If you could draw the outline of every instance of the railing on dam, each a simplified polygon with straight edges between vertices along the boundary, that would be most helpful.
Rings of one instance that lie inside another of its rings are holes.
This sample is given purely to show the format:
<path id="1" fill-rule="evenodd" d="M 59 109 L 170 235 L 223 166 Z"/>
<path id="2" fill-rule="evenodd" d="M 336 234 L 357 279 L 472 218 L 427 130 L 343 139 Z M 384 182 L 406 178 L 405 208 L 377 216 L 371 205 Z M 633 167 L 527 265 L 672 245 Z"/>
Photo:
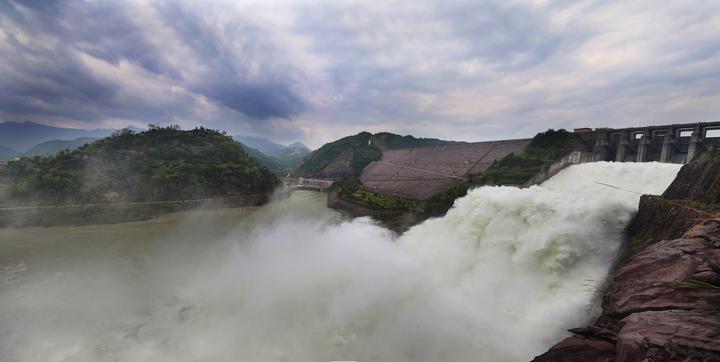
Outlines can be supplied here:
<path id="1" fill-rule="evenodd" d="M 334 180 L 322 179 L 313 179 L 300 177 L 298 178 L 286 178 L 285 183 L 286 187 L 290 190 L 302 189 L 309 190 L 324 192 L 330 189 L 334 182 Z"/>

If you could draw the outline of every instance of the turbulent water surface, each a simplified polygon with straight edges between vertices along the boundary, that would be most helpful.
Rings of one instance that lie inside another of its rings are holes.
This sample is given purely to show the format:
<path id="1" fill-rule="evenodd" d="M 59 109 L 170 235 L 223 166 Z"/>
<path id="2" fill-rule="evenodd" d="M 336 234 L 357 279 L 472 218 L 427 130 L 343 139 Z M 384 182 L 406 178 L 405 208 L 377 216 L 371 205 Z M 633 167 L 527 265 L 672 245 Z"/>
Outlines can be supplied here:
<path id="1" fill-rule="evenodd" d="M 429 220 L 399 237 L 363 218 L 348 222 L 324 207 L 322 195 L 304 192 L 265 207 L 171 214 L 151 221 L 99 226 L 13 229 L 0 230 L 0 355 L 3 361 L 453 361 L 520 361 L 532 358 L 566 335 L 564 329 L 584 323 L 620 244 L 622 231 L 635 210 L 640 193 L 662 193 L 680 168 L 675 164 L 593 163 L 570 167 L 540 186 L 523 189 L 507 187 L 482 187 L 460 199 L 445 217 Z"/>

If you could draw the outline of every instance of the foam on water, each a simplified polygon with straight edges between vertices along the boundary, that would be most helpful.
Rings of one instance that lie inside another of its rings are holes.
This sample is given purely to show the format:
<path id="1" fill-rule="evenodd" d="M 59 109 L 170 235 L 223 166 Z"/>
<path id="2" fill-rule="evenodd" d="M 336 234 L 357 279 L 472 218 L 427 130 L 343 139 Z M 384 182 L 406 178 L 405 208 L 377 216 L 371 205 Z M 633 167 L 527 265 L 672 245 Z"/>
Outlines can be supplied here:
<path id="1" fill-rule="evenodd" d="M 392 233 L 364 218 L 339 223 L 323 215 L 292 212 L 283 201 L 273 207 L 279 210 L 250 228 L 239 228 L 221 242 L 207 243 L 207 250 L 186 249 L 180 243 L 174 256 L 153 255 L 139 272 L 119 266 L 97 265 L 92 262 L 73 268 L 71 275 L 43 275 L 24 278 L 12 269 L 14 283 L 0 289 L 0 352 L 10 360 L 86 361 L 223 361 L 230 360 L 253 361 L 523 361 L 541 353 L 565 335 L 565 329 L 583 324 L 620 245 L 623 229 L 635 210 L 640 193 L 661 193 L 677 174 L 680 165 L 601 162 L 570 167 L 542 185 L 524 189 L 508 187 L 478 187 L 457 202 L 445 217 L 428 220 L 395 239 Z"/>

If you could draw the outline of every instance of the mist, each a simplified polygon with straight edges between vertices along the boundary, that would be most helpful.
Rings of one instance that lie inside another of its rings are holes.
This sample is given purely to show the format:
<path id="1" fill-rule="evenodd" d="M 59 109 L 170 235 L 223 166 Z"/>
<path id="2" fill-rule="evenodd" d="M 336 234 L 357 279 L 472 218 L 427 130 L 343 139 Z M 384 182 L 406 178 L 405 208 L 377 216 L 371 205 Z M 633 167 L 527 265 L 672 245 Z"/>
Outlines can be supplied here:
<path id="1" fill-rule="evenodd" d="M 530 359 L 567 335 L 565 330 L 587 321 L 622 241 L 623 230 L 636 210 L 640 193 L 661 194 L 677 173 L 681 165 L 650 163 L 599 163 L 573 165 L 542 185 L 523 189 L 508 187 L 481 187 L 458 200 L 446 216 L 426 221 L 399 236 L 366 218 L 349 220 L 324 207 L 322 195 L 303 191 L 260 208 L 178 213 L 148 221 L 88 227 L 0 230 L 0 267 L 0 354 L 7 361 L 322 361 L 345 360 L 372 361 L 517 361 Z"/>

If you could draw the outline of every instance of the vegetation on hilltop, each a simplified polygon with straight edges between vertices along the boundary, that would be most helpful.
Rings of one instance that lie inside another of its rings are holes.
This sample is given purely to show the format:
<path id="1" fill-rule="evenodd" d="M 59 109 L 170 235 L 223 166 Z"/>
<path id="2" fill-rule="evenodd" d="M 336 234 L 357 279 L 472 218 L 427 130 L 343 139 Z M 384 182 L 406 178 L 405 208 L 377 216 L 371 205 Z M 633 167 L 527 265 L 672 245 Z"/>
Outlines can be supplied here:
<path id="1" fill-rule="evenodd" d="M 241 145 L 227 136 L 216 131 L 203 128 L 185 131 L 176 126 L 162 128 L 152 125 L 148 131 L 137 133 L 127 129 L 116 132 L 110 137 L 87 144 L 73 151 L 61 151 L 50 157 L 24 157 L 8 164 L 0 170 L 0 181 L 6 185 L 6 197 L 19 202 L 86 203 L 95 202 L 176 200 L 271 192 L 278 182 L 277 177 L 247 154 Z"/>
<path id="2" fill-rule="evenodd" d="M 397 149 L 425 147 L 457 143 L 457 142 L 423 138 L 416 138 L 412 136 L 405 136 L 384 132 L 373 134 L 366 132 L 362 132 L 356 135 L 346 137 L 324 145 L 319 149 L 315 151 L 292 173 L 296 176 L 317 177 L 334 177 L 357 176 L 370 162 L 380 160 L 384 149 Z"/>

